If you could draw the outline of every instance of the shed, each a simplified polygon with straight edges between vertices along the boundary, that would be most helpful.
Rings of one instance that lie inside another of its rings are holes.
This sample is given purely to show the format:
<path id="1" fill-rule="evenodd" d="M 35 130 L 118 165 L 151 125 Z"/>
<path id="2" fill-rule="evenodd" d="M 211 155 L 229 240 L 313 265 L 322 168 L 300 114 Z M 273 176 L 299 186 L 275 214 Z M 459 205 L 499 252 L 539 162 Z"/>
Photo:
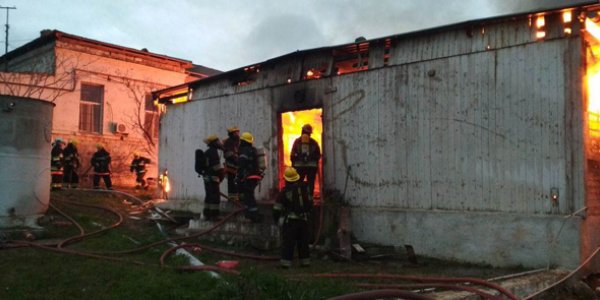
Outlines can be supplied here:
<path id="1" fill-rule="evenodd" d="M 550 266 L 575 267 L 589 256 L 600 243 L 600 162 L 598 140 L 600 136 L 600 98 L 595 81 L 600 73 L 598 55 L 600 32 L 597 1 L 580 1 L 545 10 L 473 21 L 431 29 L 368 40 L 361 39 L 349 44 L 299 51 L 166 90 L 166 111 L 161 120 L 159 168 L 169 172 L 171 188 L 168 201 L 203 201 L 203 187 L 193 168 L 194 149 L 203 148 L 202 139 L 211 134 L 225 135 L 227 127 L 234 125 L 255 135 L 255 145 L 267 149 L 270 164 L 257 197 L 267 202 L 281 184 L 287 144 L 302 124 L 290 122 L 299 117 L 319 125 L 323 156 L 320 180 L 323 188 L 341 191 L 350 207 L 352 231 L 358 240 L 387 245 L 411 245 L 422 255 L 497 266 L 545 267 Z"/>

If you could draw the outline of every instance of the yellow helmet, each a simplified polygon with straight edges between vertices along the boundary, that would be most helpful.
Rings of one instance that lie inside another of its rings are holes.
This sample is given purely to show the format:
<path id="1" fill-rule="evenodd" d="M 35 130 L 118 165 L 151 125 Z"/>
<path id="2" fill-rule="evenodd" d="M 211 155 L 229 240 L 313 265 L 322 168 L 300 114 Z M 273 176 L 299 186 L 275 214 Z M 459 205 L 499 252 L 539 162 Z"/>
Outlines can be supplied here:
<path id="1" fill-rule="evenodd" d="M 99 150 L 104 148 L 103 144 L 99 143 L 98 142 L 95 146 L 97 147 L 95 148 Z"/>
<path id="2" fill-rule="evenodd" d="M 204 139 L 204 141 L 207 145 L 211 143 L 212 142 L 217 141 L 219 139 L 216 135 L 212 134 L 214 135 L 209 135 L 208 137 Z"/>
<path id="3" fill-rule="evenodd" d="M 240 139 L 249 143 L 252 144 L 254 139 L 251 133 L 247 132 L 243 132 L 240 138 Z"/>
<path id="4" fill-rule="evenodd" d="M 74 145 L 75 146 L 79 145 L 79 140 L 75 138 L 74 138 L 70 140 L 70 143 Z"/>
<path id="5" fill-rule="evenodd" d="M 134 151 L 133 154 L 134 157 L 139 157 L 140 155 L 141 154 L 137 151 Z"/>
<path id="6" fill-rule="evenodd" d="M 238 133 L 240 130 L 237 126 L 233 126 L 227 129 L 228 133 L 233 133 L 237 131 Z"/>
<path id="7" fill-rule="evenodd" d="M 284 179 L 288 182 L 295 182 L 299 180 L 300 178 L 300 177 L 295 168 L 291 167 L 287 167 L 284 172 Z"/>

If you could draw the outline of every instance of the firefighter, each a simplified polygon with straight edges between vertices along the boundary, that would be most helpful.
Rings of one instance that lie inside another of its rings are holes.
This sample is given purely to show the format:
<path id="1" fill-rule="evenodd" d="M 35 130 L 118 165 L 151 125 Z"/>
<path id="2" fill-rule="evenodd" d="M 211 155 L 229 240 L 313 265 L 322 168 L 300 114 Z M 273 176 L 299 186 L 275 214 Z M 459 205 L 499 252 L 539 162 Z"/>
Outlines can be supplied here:
<path id="1" fill-rule="evenodd" d="M 321 153 L 319 145 L 314 139 L 310 137 L 313 131 L 311 124 L 307 124 L 302 127 L 302 135 L 294 141 L 290 156 L 291 158 L 292 166 L 296 169 L 299 174 L 301 181 L 307 180 L 311 196 L 314 195 L 314 186 L 316 175 L 317 174 L 319 161 L 321 157 Z"/>
<path id="2" fill-rule="evenodd" d="M 65 148 L 63 152 L 64 158 L 64 175 L 63 182 L 66 187 L 74 188 L 78 188 L 79 178 L 77 171 L 80 166 L 80 159 L 77 147 L 80 142 L 76 139 L 71 139 Z"/>
<path id="3" fill-rule="evenodd" d="M 223 148 L 225 163 L 225 171 L 227 175 L 227 179 L 228 197 L 229 200 L 238 201 L 239 199 L 238 189 L 235 183 L 235 179 L 238 167 L 238 157 L 240 141 L 240 130 L 236 125 L 227 129 L 228 133 L 228 138 L 224 140 L 223 144 Z"/>
<path id="4" fill-rule="evenodd" d="M 64 155 L 63 151 L 64 143 L 63 138 L 57 137 L 54 142 L 51 152 L 51 164 L 50 168 L 51 172 L 51 190 L 58 190 L 62 189 L 62 184 L 64 173 L 63 167 L 64 165 Z"/>
<path id="5" fill-rule="evenodd" d="M 91 159 L 91 165 L 94 169 L 93 184 L 93 189 L 99 189 L 100 177 L 104 180 L 105 185 L 107 189 L 112 190 L 111 173 L 110 167 L 111 163 L 111 158 L 110 154 L 101 143 L 96 144 L 97 151 L 93 155 Z"/>
<path id="6" fill-rule="evenodd" d="M 148 189 L 148 185 L 144 178 L 146 174 L 147 170 L 146 169 L 146 165 L 151 163 L 151 160 L 145 157 L 140 155 L 137 151 L 133 153 L 134 157 L 131 163 L 130 168 L 130 173 L 135 171 L 136 177 L 136 184 L 135 188 L 138 189 L 142 188 L 146 190 Z"/>
<path id="7" fill-rule="evenodd" d="M 256 187 L 262 178 L 263 174 L 258 161 L 258 151 L 253 145 L 254 138 L 250 132 L 244 132 L 240 138 L 240 142 L 238 164 L 239 168 L 235 180 L 240 192 L 246 208 L 245 213 L 245 218 L 255 223 L 262 221 L 262 216 L 258 213 L 258 209 L 254 193 Z"/>
<path id="8" fill-rule="evenodd" d="M 309 241 L 310 237 L 309 228 L 309 219 L 313 204 L 313 198 L 309 191 L 307 183 L 300 181 L 300 176 L 294 167 L 287 167 L 284 174 L 285 185 L 278 195 L 275 203 L 273 207 L 273 219 L 276 224 L 281 224 L 282 240 L 281 258 L 280 263 L 282 267 L 287 268 L 291 267 L 295 248 L 297 247 L 299 259 L 301 266 L 309 266 L 310 262 Z"/>
<path id="9" fill-rule="evenodd" d="M 205 205 L 203 212 L 205 219 L 209 221 L 218 221 L 220 211 L 220 183 L 224 178 L 225 172 L 222 164 L 221 163 L 221 159 L 218 151 L 223 149 L 223 145 L 216 135 L 210 135 L 203 141 L 207 144 L 208 150 L 204 153 L 207 161 L 206 169 L 204 174 L 205 198 Z"/>

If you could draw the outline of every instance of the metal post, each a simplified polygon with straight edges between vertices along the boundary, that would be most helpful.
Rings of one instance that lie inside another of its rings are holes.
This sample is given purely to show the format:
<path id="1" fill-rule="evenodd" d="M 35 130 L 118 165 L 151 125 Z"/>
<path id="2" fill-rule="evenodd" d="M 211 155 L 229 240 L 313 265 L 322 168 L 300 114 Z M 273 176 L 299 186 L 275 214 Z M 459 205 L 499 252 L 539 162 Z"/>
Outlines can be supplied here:
<path id="1" fill-rule="evenodd" d="M 5 34 L 5 55 L 8 51 L 8 46 L 9 28 L 9 10 L 12 9 L 16 9 L 16 7 L 8 7 L 0 6 L 0 9 L 5 9 L 6 11 L 6 15 Z"/>
<path id="2" fill-rule="evenodd" d="M 5 56 L 8 51 L 8 47 L 9 43 L 8 44 L 9 32 L 9 10 L 12 9 L 16 9 L 16 7 L 10 7 L 0 6 L 0 9 L 6 9 L 6 15 L 5 34 Z M 8 60 L 5 60 L 4 67 L 4 71 L 8 71 Z"/>

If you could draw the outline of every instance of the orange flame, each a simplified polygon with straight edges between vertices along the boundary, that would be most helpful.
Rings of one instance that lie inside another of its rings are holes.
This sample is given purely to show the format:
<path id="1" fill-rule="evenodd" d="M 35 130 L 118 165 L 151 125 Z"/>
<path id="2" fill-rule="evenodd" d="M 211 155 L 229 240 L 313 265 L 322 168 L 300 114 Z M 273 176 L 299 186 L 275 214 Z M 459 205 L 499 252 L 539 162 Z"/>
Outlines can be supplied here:
<path id="1" fill-rule="evenodd" d="M 290 152 L 293 144 L 296 139 L 300 137 L 302 125 L 309 124 L 314 128 L 311 136 L 319 145 L 322 150 L 322 134 L 323 130 L 322 125 L 322 109 L 313 109 L 309 110 L 281 113 L 283 150 L 283 164 L 280 165 L 280 174 L 282 174 L 287 166 L 291 166 Z M 321 174 L 320 172 L 315 183 L 315 194 L 318 194 L 319 188 L 319 181 Z M 283 186 L 283 182 L 282 175 L 280 175 L 281 179 L 280 182 L 280 186 Z"/>
<path id="2" fill-rule="evenodd" d="M 598 56 L 600 53 L 600 26 L 588 18 L 585 21 L 586 30 L 592 38 L 589 42 L 592 51 L 588 53 L 587 61 L 588 65 L 586 76 L 586 80 L 588 96 L 588 126 L 590 135 L 594 137 L 600 137 L 600 60 Z"/>

